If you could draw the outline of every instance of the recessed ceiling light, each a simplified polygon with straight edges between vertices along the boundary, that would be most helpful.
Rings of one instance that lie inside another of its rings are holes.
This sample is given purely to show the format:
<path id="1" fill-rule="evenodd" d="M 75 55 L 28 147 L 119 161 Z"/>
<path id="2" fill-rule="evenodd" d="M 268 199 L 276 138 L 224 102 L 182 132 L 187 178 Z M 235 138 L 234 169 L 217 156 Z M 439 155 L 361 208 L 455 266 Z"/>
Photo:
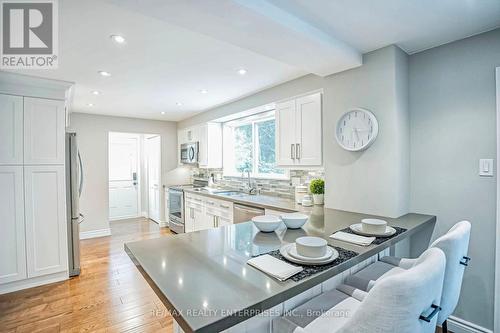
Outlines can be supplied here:
<path id="1" fill-rule="evenodd" d="M 92 103 L 88 103 L 87 105 L 88 107 L 92 107 L 95 105 Z"/>
<path id="2" fill-rule="evenodd" d="M 178 106 L 182 106 L 183 104 L 180 102 L 176 102 L 177 107 Z"/>
<path id="3" fill-rule="evenodd" d="M 100 91 L 95 90 L 91 92 L 93 95 L 100 95 L 101 94 Z"/>
<path id="4" fill-rule="evenodd" d="M 245 75 L 247 72 L 247 70 L 243 68 L 242 68 L 238 70 L 238 74 L 243 75 Z"/>
<path id="5" fill-rule="evenodd" d="M 107 77 L 111 76 L 111 73 L 110 73 L 106 71 L 98 71 L 98 73 L 102 76 Z"/>
<path id="6" fill-rule="evenodd" d="M 123 36 L 119 35 L 111 35 L 110 38 L 115 42 L 119 44 L 121 44 L 125 43 L 125 38 Z"/>
<path id="7" fill-rule="evenodd" d="M 165 115 L 165 112 L 163 111 L 160 113 L 163 115 Z"/>
<path id="8" fill-rule="evenodd" d="M 205 89 L 201 89 L 200 92 L 200 93 L 205 94 L 209 93 L 207 92 L 209 91 Z"/>

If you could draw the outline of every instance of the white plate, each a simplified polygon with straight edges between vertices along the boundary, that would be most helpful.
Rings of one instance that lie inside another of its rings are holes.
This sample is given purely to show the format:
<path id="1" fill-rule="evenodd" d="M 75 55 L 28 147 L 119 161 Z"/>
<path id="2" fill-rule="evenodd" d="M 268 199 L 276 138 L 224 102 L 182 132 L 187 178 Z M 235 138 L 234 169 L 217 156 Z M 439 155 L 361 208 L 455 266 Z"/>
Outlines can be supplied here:
<path id="1" fill-rule="evenodd" d="M 387 237 L 394 235 L 396 233 L 396 229 L 392 227 L 388 226 L 386 226 L 386 231 L 383 233 L 367 233 L 362 230 L 362 224 L 360 223 L 356 223 L 358 224 L 354 224 L 350 225 L 350 228 L 354 233 L 365 236 Z"/>
<path id="2" fill-rule="evenodd" d="M 332 248 L 328 247 L 327 248 L 326 253 L 324 256 L 318 257 L 308 257 L 300 255 L 297 251 L 296 244 L 294 244 L 288 248 L 288 254 L 296 259 L 306 261 L 316 262 L 317 261 L 323 261 L 329 259 L 333 254 L 334 253 Z"/>
<path id="3" fill-rule="evenodd" d="M 303 265 L 322 265 L 327 264 L 332 262 L 336 259 L 338 258 L 339 254 L 335 249 L 331 248 L 332 252 L 333 250 L 333 255 L 329 258 L 325 260 L 321 261 L 313 261 L 307 260 L 307 261 L 294 258 L 288 252 L 290 247 L 294 246 L 294 242 L 289 244 L 285 245 L 280 248 L 280 254 L 288 260 L 295 263 Z"/>

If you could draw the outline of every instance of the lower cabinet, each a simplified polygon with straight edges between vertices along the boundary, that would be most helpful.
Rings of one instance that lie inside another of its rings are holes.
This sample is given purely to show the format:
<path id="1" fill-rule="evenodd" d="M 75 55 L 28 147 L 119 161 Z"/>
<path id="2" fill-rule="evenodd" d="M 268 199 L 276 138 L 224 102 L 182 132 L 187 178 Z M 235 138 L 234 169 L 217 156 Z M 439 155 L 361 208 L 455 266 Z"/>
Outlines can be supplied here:
<path id="1" fill-rule="evenodd" d="M 194 194 L 186 193 L 185 214 L 185 231 L 189 232 L 214 228 L 223 226 L 233 224 L 233 206 L 232 202 Z"/>
<path id="2" fill-rule="evenodd" d="M 24 209 L 23 166 L 0 166 L 0 254 L 0 284 L 21 280 L 27 277 L 26 257 L 25 248 L 25 232 Z"/>
<path id="3" fill-rule="evenodd" d="M 26 242 L 28 278 L 66 271 L 68 263 L 67 256 L 68 250 L 67 246 L 66 221 L 65 172 L 64 166 L 42 165 L 38 166 L 24 166 L 25 208 Z"/>
<path id="4" fill-rule="evenodd" d="M 0 254 L 0 292 L 23 289 L 23 281 L 55 273 L 67 272 L 68 263 L 67 252 L 68 254 L 67 239 L 65 183 L 65 169 L 63 165 L 41 165 L 37 166 L 0 166 Z M 26 285 L 33 286 L 33 282 L 27 282 Z"/>

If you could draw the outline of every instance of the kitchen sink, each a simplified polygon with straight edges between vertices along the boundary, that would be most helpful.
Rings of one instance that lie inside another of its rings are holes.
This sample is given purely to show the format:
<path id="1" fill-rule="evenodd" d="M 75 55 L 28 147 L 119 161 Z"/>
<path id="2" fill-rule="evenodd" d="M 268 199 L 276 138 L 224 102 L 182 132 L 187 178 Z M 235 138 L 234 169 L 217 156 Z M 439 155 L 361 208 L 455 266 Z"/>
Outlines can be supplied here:
<path id="1" fill-rule="evenodd" d="M 238 191 L 221 191 L 219 192 L 214 192 L 214 194 L 222 195 L 227 196 L 241 196 L 246 195 L 246 193 Z"/>

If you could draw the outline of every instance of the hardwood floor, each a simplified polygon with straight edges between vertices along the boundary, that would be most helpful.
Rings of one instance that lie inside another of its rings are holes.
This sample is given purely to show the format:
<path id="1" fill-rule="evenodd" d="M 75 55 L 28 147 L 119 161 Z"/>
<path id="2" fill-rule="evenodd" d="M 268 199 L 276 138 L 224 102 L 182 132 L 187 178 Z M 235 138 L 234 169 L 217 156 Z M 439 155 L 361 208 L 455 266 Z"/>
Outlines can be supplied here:
<path id="1" fill-rule="evenodd" d="M 3 295 L 0 295 L 0 332 L 149 332 L 172 332 L 172 320 L 165 308 L 123 250 L 123 243 L 132 241 L 171 235 L 168 229 L 158 227 L 156 223 L 141 218 L 111 222 L 112 236 L 81 241 L 81 275 L 66 281 Z"/>

